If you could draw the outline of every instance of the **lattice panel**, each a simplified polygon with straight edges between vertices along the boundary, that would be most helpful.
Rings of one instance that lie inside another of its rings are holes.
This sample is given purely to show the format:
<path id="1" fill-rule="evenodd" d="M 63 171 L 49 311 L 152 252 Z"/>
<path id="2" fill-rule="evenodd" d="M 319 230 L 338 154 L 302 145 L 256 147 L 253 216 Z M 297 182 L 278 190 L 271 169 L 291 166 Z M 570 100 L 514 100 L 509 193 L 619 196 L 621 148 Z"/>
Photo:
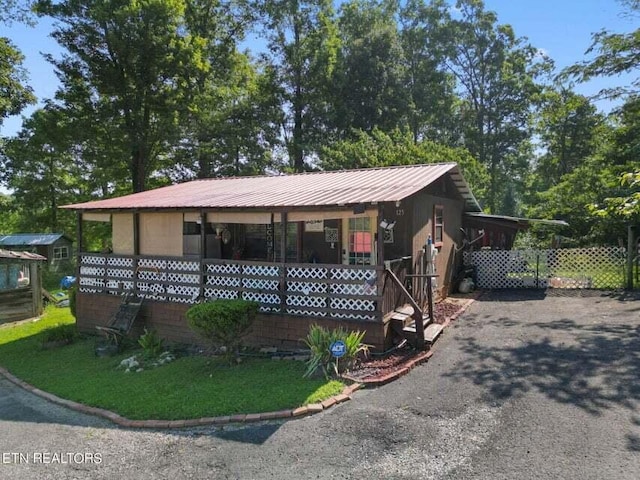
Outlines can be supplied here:
<path id="1" fill-rule="evenodd" d="M 138 268 L 150 268 L 160 270 L 165 270 L 167 266 L 167 262 L 166 260 L 151 258 L 141 258 L 138 262 Z"/>
<path id="2" fill-rule="evenodd" d="M 351 310 L 361 311 L 366 312 L 371 311 L 375 311 L 375 302 L 371 300 L 367 300 L 355 298 L 354 299 L 348 298 L 330 298 L 330 306 L 332 309 Z"/>
<path id="3" fill-rule="evenodd" d="M 190 261 L 178 261 L 172 260 L 167 262 L 167 267 L 166 265 L 167 270 L 176 271 L 199 272 L 200 268 L 198 262 Z"/>
<path id="4" fill-rule="evenodd" d="M 119 257 L 106 257 L 107 262 L 105 263 L 109 266 L 118 267 L 124 267 L 133 268 L 133 258 Z"/>
<path id="5" fill-rule="evenodd" d="M 217 289 L 209 288 L 204 288 L 204 294 L 206 299 L 216 299 L 220 298 L 227 299 L 234 299 L 238 298 L 238 292 L 234 290 Z"/>
<path id="6" fill-rule="evenodd" d="M 324 279 L 328 278 L 329 272 L 328 268 L 318 267 L 292 267 L 287 269 L 287 276 L 291 278 L 314 279 Z"/>
<path id="7" fill-rule="evenodd" d="M 81 277 L 85 275 L 90 276 L 104 276 L 106 270 L 102 267 L 88 266 L 81 266 L 80 269 L 80 273 Z"/>
<path id="8" fill-rule="evenodd" d="M 242 272 L 245 275 L 249 275 L 269 277 L 278 277 L 280 273 L 280 266 L 249 265 L 243 265 Z"/>
<path id="9" fill-rule="evenodd" d="M 313 307 L 320 308 L 324 308 L 327 306 L 326 297 L 310 296 L 303 296 L 289 295 L 286 299 L 286 304 L 290 306 Z"/>
<path id="10" fill-rule="evenodd" d="M 313 282 L 298 282 L 288 281 L 287 284 L 287 292 L 301 292 L 307 295 L 311 293 L 325 293 L 329 290 L 329 286 L 325 283 Z"/>
<path id="11" fill-rule="evenodd" d="M 279 291 L 279 280 L 270 280 L 250 278 L 243 278 L 242 281 L 242 288 L 256 289 L 270 291 Z"/>
<path id="12" fill-rule="evenodd" d="M 535 287 L 539 288 L 594 289 L 616 289 L 624 286 L 625 249 L 617 247 L 602 247 L 598 248 L 542 250 L 484 251 L 465 253 L 465 263 L 476 266 L 478 288 L 520 288 Z"/>
<path id="13" fill-rule="evenodd" d="M 245 300 L 257 302 L 261 304 L 261 311 L 278 311 L 280 303 L 280 296 L 276 294 L 265 293 L 251 292 L 243 292 L 241 297 Z"/>
<path id="14" fill-rule="evenodd" d="M 105 257 L 89 256 L 82 256 L 81 259 L 81 265 L 105 265 L 106 262 Z"/>
<path id="15" fill-rule="evenodd" d="M 206 280 L 206 284 L 209 285 L 219 286 L 226 287 L 240 287 L 241 283 L 241 278 L 237 277 L 213 276 L 208 276 Z"/>
<path id="16" fill-rule="evenodd" d="M 200 278 L 198 274 L 174 273 L 168 273 L 166 276 L 167 281 L 170 283 L 184 283 L 199 284 Z"/>
<path id="17" fill-rule="evenodd" d="M 331 278 L 338 280 L 370 280 L 376 277 L 376 273 L 374 269 L 331 269 Z"/>
<path id="18" fill-rule="evenodd" d="M 303 316 L 325 317 L 327 316 L 327 312 L 318 311 L 314 311 L 295 308 L 289 307 L 287 307 L 286 312 L 287 313 L 292 315 Z"/>
<path id="19" fill-rule="evenodd" d="M 133 278 L 133 270 L 129 269 L 119 268 L 107 268 L 107 277 L 111 278 L 122 279 L 129 279 Z"/>
<path id="20" fill-rule="evenodd" d="M 241 274 L 241 265 L 237 264 L 206 264 L 206 270 L 207 274 L 212 275 L 237 274 Z"/>
<path id="21" fill-rule="evenodd" d="M 365 282 L 362 284 L 331 284 L 330 289 L 331 293 L 340 294 L 350 295 L 365 296 L 372 296 L 376 294 L 376 289 L 375 285 L 370 285 Z"/>

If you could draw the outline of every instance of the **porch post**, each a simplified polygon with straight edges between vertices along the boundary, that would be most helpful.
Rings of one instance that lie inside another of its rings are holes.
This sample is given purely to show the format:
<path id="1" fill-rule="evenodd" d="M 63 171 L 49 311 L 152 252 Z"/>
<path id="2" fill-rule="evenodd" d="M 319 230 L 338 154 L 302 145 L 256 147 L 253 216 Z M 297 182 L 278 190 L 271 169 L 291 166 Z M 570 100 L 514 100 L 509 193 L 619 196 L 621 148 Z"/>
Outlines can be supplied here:
<path id="1" fill-rule="evenodd" d="M 139 214 L 136 210 L 132 213 L 133 217 L 133 251 L 134 255 L 133 262 L 133 295 L 136 296 L 138 288 L 138 257 L 140 253 L 139 230 Z"/>
<path id="2" fill-rule="evenodd" d="M 384 212 L 383 211 L 383 204 L 379 203 L 378 205 L 377 222 L 377 236 L 376 234 L 377 245 L 376 249 L 377 251 L 377 255 L 376 264 L 380 266 L 384 265 L 384 236 L 385 230 L 381 226 L 381 222 L 383 219 Z"/>
<path id="3" fill-rule="evenodd" d="M 84 248 L 82 239 L 83 235 L 83 215 L 82 211 L 77 211 L 76 240 L 77 249 L 76 254 L 76 268 L 75 268 L 77 293 L 79 290 L 80 283 L 81 263 L 82 256 L 81 255 Z M 41 291 L 42 289 L 42 284 L 40 284 L 40 291 L 39 295 L 42 295 Z M 42 275 L 42 268 L 40 268 L 39 274 Z"/>
<path id="4" fill-rule="evenodd" d="M 205 268 L 204 259 L 207 258 L 206 243 L 206 213 L 201 209 L 200 216 L 200 247 L 199 252 L 200 256 L 199 283 L 199 298 L 202 302 L 205 296 L 204 292 L 205 272 Z"/>
<path id="5" fill-rule="evenodd" d="M 281 241 L 280 248 L 281 262 L 280 285 L 281 313 L 286 313 L 286 258 L 287 236 L 287 212 L 281 212 Z"/>

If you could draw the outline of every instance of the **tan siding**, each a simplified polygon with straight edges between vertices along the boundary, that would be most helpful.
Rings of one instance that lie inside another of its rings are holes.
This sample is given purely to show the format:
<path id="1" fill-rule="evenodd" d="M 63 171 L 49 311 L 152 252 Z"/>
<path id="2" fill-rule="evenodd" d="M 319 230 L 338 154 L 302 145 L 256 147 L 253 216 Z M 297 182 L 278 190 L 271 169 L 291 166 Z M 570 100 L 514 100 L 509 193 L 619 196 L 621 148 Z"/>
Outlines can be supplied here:
<path id="1" fill-rule="evenodd" d="M 140 213 L 140 255 L 182 256 L 183 252 L 183 213 Z"/>

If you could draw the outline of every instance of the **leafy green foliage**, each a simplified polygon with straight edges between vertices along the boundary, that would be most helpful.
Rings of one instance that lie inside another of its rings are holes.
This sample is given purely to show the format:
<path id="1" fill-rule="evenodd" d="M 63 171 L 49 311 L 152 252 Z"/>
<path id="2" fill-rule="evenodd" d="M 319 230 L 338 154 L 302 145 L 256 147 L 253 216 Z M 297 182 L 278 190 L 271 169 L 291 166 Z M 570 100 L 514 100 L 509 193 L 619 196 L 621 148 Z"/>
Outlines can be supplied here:
<path id="1" fill-rule="evenodd" d="M 336 374 L 345 369 L 351 368 L 360 357 L 368 355 L 369 346 L 362 343 L 366 332 L 354 331 L 348 331 L 342 328 L 331 330 L 313 323 L 310 328 L 307 337 L 303 340 L 312 353 L 307 363 L 307 369 L 304 375 L 306 377 L 312 377 L 319 369 L 327 379 L 332 374 Z M 337 360 L 333 355 L 330 350 L 331 345 L 337 340 L 344 341 L 346 349 L 344 356 Z"/>
<path id="2" fill-rule="evenodd" d="M 31 88 L 26 85 L 26 73 L 22 66 L 24 57 L 15 47 L 7 37 L 0 37 L 0 93 L 0 125 L 7 116 L 18 114 L 25 106 L 35 103 L 36 99 Z"/>
<path id="3" fill-rule="evenodd" d="M 231 365 L 236 360 L 242 342 L 242 338 L 247 335 L 258 311 L 260 305 L 256 302 L 241 300 L 219 299 L 215 301 L 199 304 L 190 307 L 186 314 L 189 325 L 196 333 L 216 347 L 224 347 L 225 356 Z"/>
<path id="4" fill-rule="evenodd" d="M 77 297 L 78 288 L 75 284 L 70 287 L 68 291 L 69 305 L 70 310 L 71 314 L 76 319 Z"/>
<path id="5" fill-rule="evenodd" d="M 138 339 L 138 344 L 142 347 L 145 357 L 150 359 L 158 357 L 162 353 L 164 349 L 164 340 L 160 338 L 155 330 L 148 330 L 145 327 L 144 332 Z"/>

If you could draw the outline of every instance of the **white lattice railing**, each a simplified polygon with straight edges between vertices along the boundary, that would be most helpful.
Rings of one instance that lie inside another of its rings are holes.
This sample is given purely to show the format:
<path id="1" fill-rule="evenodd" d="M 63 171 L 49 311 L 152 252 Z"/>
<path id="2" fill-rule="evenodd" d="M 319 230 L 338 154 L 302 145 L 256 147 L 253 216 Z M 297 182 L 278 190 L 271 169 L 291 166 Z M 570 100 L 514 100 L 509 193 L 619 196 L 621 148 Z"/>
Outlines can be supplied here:
<path id="1" fill-rule="evenodd" d="M 593 248 L 539 250 L 518 250 L 466 252 L 464 258 L 465 264 L 476 266 L 477 284 L 478 288 L 520 288 L 524 287 L 545 288 L 559 288 L 616 289 L 624 286 L 625 249 L 618 247 L 599 247 Z"/>
<path id="2" fill-rule="evenodd" d="M 205 300 L 221 298 L 231 299 L 240 298 L 259 302 L 261 311 L 294 315 L 305 315 L 343 319 L 372 320 L 380 319 L 381 294 L 378 290 L 377 267 L 307 264 L 283 264 L 259 262 L 216 260 L 208 259 L 203 262 L 185 259 L 83 254 L 80 258 L 79 288 L 81 292 L 121 294 L 135 290 L 135 294 L 153 300 L 195 304 L 202 296 Z"/>

